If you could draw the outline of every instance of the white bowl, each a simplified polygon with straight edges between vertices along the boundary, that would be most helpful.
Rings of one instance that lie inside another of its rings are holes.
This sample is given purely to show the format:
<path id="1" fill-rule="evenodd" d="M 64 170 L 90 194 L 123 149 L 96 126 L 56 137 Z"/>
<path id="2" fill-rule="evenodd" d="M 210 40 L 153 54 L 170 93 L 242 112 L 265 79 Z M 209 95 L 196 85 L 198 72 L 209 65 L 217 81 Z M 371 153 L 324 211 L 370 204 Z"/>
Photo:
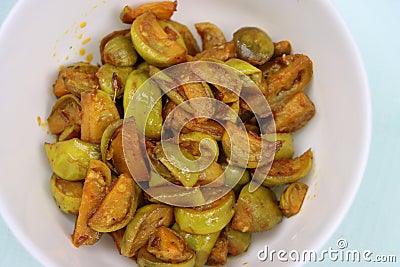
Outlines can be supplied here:
<path id="1" fill-rule="evenodd" d="M 55 205 L 49 190 L 50 169 L 42 146 L 45 141 L 52 140 L 43 124 L 55 100 L 52 94 L 52 86 L 61 65 L 83 60 L 90 52 L 94 57 L 92 63 L 99 63 L 99 42 L 104 35 L 116 29 L 127 28 L 119 20 L 119 12 L 125 4 L 137 4 L 143 1 L 72 0 L 68 1 L 36 0 L 17 1 L 17 3 L 2 26 L 0 33 L 0 78 L 3 95 L 0 106 L 2 115 L 1 150 L 2 170 L 0 192 L 0 209 L 2 216 L 21 243 L 45 266 L 131 266 L 132 262 L 118 254 L 111 239 L 106 234 L 98 244 L 77 249 L 71 243 L 70 238 L 73 228 L 74 218 L 61 213 Z M 295 135 L 297 155 L 311 147 L 316 155 L 312 171 L 304 181 L 311 187 L 301 213 L 283 222 L 271 231 L 254 235 L 250 249 L 242 256 L 229 261 L 228 266 L 237 266 L 246 263 L 250 266 L 260 265 L 256 253 L 267 246 L 271 250 L 318 250 L 330 236 L 342 220 L 351 204 L 362 178 L 368 155 L 371 127 L 370 101 L 367 80 L 359 54 L 349 32 L 337 12 L 329 1 L 257 0 L 248 1 L 232 0 L 215 1 L 211 0 L 196 1 L 180 0 L 175 19 L 193 27 L 195 22 L 210 21 L 221 27 L 229 39 L 240 26 L 254 25 L 265 29 L 275 41 L 286 39 L 291 41 L 295 52 L 308 54 L 314 63 L 314 77 L 307 91 L 316 106 L 317 113 L 310 123 Z M 279 266 L 285 264 L 276 259 L 268 266 Z M 85 56 L 80 55 L 80 48 L 86 49 Z M 88 43 L 82 44 L 87 38 L 91 38 Z M 294 265 L 303 264 L 297 261 Z"/>

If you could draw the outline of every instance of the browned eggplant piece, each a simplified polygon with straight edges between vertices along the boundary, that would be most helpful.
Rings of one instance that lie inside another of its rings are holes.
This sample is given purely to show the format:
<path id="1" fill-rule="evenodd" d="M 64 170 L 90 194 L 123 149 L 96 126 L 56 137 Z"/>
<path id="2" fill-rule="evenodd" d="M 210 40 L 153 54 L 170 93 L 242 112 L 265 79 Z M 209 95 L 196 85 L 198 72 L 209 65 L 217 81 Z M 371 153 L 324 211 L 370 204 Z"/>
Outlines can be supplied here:
<path id="1" fill-rule="evenodd" d="M 51 144 L 46 142 L 44 145 L 50 166 L 54 173 L 59 177 L 66 180 L 71 181 L 83 180 L 85 178 L 89 162 L 93 159 L 101 159 L 100 149 L 98 145 L 82 141 L 78 138 L 74 138 L 69 140 L 63 141 L 59 141 Z"/>
<path id="2" fill-rule="evenodd" d="M 268 188 L 261 186 L 251 193 L 249 190 L 249 183 L 242 188 L 235 207 L 235 214 L 232 220 L 231 228 L 244 232 L 260 232 L 269 230 L 282 221 L 282 213 L 278 206 L 276 198 L 273 192 Z"/>
<path id="3" fill-rule="evenodd" d="M 194 56 L 201 51 L 200 50 L 200 49 L 195 38 L 194 37 L 192 33 L 187 26 L 176 21 L 172 20 L 168 20 L 168 23 L 172 25 L 179 33 L 183 39 L 187 50 L 188 55 Z"/>
<path id="4" fill-rule="evenodd" d="M 302 92 L 299 92 L 291 99 L 279 110 L 274 114 L 275 125 L 277 133 L 288 133 L 293 132 L 298 130 L 307 124 L 310 119 L 314 116 L 315 112 L 315 107 L 312 101 L 308 97 L 307 95 Z"/>
<path id="5" fill-rule="evenodd" d="M 192 155 L 197 156 L 204 155 L 202 156 L 213 157 L 215 161 L 219 155 L 219 149 L 218 144 L 214 138 L 210 135 L 200 132 L 193 131 L 193 132 L 179 135 L 179 145 L 181 149 L 185 149 L 189 151 Z"/>
<path id="6" fill-rule="evenodd" d="M 313 154 L 310 148 L 300 156 L 292 159 L 287 159 L 275 160 L 272 164 L 268 174 L 263 183 L 264 186 L 273 186 L 282 185 L 294 182 L 306 176 L 309 172 L 311 168 L 313 159 Z"/>
<path id="7" fill-rule="evenodd" d="M 103 37 L 100 43 L 100 48 L 99 46 L 101 59 L 102 60 L 102 64 L 104 64 L 106 63 L 104 57 L 104 48 L 107 43 L 114 38 L 120 36 L 129 36 L 130 32 L 130 29 L 125 29 L 121 30 L 117 30 L 110 33 Z"/>
<path id="8" fill-rule="evenodd" d="M 177 6 L 177 1 L 172 2 L 170 1 L 163 1 L 159 2 L 148 3 L 135 7 L 125 6 L 120 14 L 120 18 L 123 23 L 131 24 L 137 17 L 145 13 L 150 11 L 155 14 L 158 19 L 170 19 L 173 14 L 176 10 Z"/>
<path id="9" fill-rule="evenodd" d="M 110 64 L 114 66 L 121 67 L 127 67 L 132 66 L 138 61 L 138 56 L 133 46 L 131 39 L 129 35 L 120 35 L 113 38 L 106 43 L 103 50 L 102 58 L 105 64 Z"/>
<path id="10" fill-rule="evenodd" d="M 148 200 L 153 203 L 162 203 L 171 205 L 184 206 L 200 205 L 204 205 L 205 199 L 199 187 L 190 187 L 184 188 L 179 186 L 164 185 L 162 184 L 158 186 L 153 186 L 148 188 L 145 194 Z M 157 175 L 156 173 L 152 175 Z"/>
<path id="11" fill-rule="evenodd" d="M 222 230 L 213 248 L 212 249 L 210 254 L 207 260 L 206 265 L 211 266 L 221 266 L 225 265 L 227 261 L 228 251 L 228 238 L 227 234 L 225 230 Z"/>
<path id="12" fill-rule="evenodd" d="M 122 240 L 125 230 L 125 228 L 123 228 L 116 231 L 111 232 L 109 233 L 113 240 L 119 253 L 120 255 L 121 253 L 121 244 Z"/>
<path id="13" fill-rule="evenodd" d="M 139 249 L 145 245 L 146 245 L 149 239 L 156 231 L 157 227 L 162 226 L 162 225 L 168 227 L 172 225 L 174 220 L 173 207 L 162 204 L 149 204 L 144 206 L 137 210 L 133 218 L 129 223 L 126 228 L 121 244 L 121 251 L 122 255 L 130 257 L 134 256 Z"/>
<path id="14" fill-rule="evenodd" d="M 230 221 L 234 213 L 234 207 L 235 195 L 233 191 L 231 191 L 221 198 L 209 204 L 197 207 L 191 208 L 179 207 L 175 207 L 174 211 L 176 223 L 179 225 L 180 229 L 188 233 L 197 234 L 208 234 L 222 230 Z"/>
<path id="15" fill-rule="evenodd" d="M 178 233 L 171 229 L 164 226 L 159 226 L 156 231 L 150 238 L 147 247 L 147 251 L 152 254 L 158 259 L 166 262 L 177 263 L 186 261 L 193 257 L 194 251 L 189 249 L 185 241 Z"/>
<path id="16" fill-rule="evenodd" d="M 193 61 L 204 60 L 213 59 L 223 61 L 229 60 L 228 59 L 236 57 L 236 53 L 235 46 L 232 42 L 225 42 L 227 43 L 218 46 L 207 49 L 197 54 L 193 57 L 188 57 L 188 61 Z"/>
<path id="17" fill-rule="evenodd" d="M 192 257 L 187 260 L 188 261 L 178 262 L 167 262 L 160 260 L 150 253 L 148 251 L 145 247 L 142 247 L 139 251 L 138 253 L 137 260 L 139 266 L 142 267 L 194 267 L 195 265 L 196 258 L 196 254 L 192 252 Z"/>
<path id="18" fill-rule="evenodd" d="M 219 27 L 212 23 L 208 22 L 203 22 L 201 23 L 197 23 L 196 22 L 195 27 L 202 40 L 202 49 L 204 50 L 211 49 L 218 46 L 223 45 L 226 43 L 226 39 L 223 33 Z"/>
<path id="19" fill-rule="evenodd" d="M 112 232 L 124 228 L 132 219 L 137 207 L 140 194 L 140 188 L 135 183 L 132 177 L 127 174 L 121 174 L 115 182 L 110 187 L 107 194 L 88 221 L 88 225 L 93 229 L 99 232 Z"/>
<path id="20" fill-rule="evenodd" d="M 71 93 L 80 98 L 80 95 L 83 91 L 92 90 L 99 88 L 98 78 L 95 75 L 99 67 L 83 62 L 78 63 L 72 64 L 60 70 L 58 77 L 53 87 L 54 94 L 58 97 Z"/>
<path id="21" fill-rule="evenodd" d="M 110 143 L 109 150 L 111 154 L 110 154 L 113 165 L 117 171 L 117 172 L 121 174 L 124 173 L 130 173 L 125 158 L 123 150 L 122 137 L 122 127 L 118 127 Z"/>
<path id="22" fill-rule="evenodd" d="M 290 159 L 293 157 L 294 153 L 294 143 L 293 138 L 291 133 L 279 133 L 275 134 L 265 134 L 261 137 L 269 141 L 280 141 L 282 145 L 281 146 L 279 150 L 275 152 L 274 160 L 285 159 Z"/>
<path id="23" fill-rule="evenodd" d="M 308 190 L 308 186 L 306 184 L 299 182 L 294 182 L 287 187 L 282 194 L 280 200 L 280 207 L 285 217 L 290 217 L 297 214 L 300 210 Z"/>
<path id="24" fill-rule="evenodd" d="M 99 82 L 99 88 L 103 91 L 109 94 L 109 95 L 114 101 L 118 98 L 121 98 L 124 92 L 125 86 L 129 75 L 133 70 L 133 66 L 115 66 L 108 63 L 100 66 L 97 72 L 96 71 L 96 76 Z"/>
<path id="25" fill-rule="evenodd" d="M 194 111 L 195 122 L 199 122 L 199 121 L 203 122 L 213 117 L 215 111 L 213 99 L 214 98 L 208 85 L 209 84 L 197 83 L 188 83 L 181 86 L 183 92 L 187 100 L 191 101 L 190 100 L 198 98 L 204 98 L 200 101 L 195 101 L 189 102 L 191 107 Z M 201 118 L 204 116 L 205 118 Z"/>
<path id="26" fill-rule="evenodd" d="M 225 177 L 224 170 L 220 164 L 216 162 L 212 162 L 203 172 L 201 172 L 198 178 L 198 182 L 195 184 L 201 186 L 208 185 L 213 187 L 217 187 L 222 186 L 225 184 Z"/>
<path id="27" fill-rule="evenodd" d="M 169 35 L 164 31 L 153 12 L 145 12 L 134 20 L 131 29 L 131 38 L 134 46 L 139 55 L 147 62 L 152 65 L 159 67 L 168 67 L 175 64 L 183 62 L 186 60 L 186 48 L 181 45 L 177 40 L 171 39 Z"/>
<path id="28" fill-rule="evenodd" d="M 276 142 L 270 142 L 245 131 L 235 124 L 228 122 L 226 125 L 227 132 L 226 130 L 222 137 L 222 147 L 229 162 L 234 165 L 244 168 L 255 168 L 258 166 L 268 165 L 273 159 L 273 155 L 275 154 L 275 150 L 280 148 L 280 143 Z M 263 150 L 264 154 L 260 154 Z"/>
<path id="29" fill-rule="evenodd" d="M 101 147 L 102 160 L 115 172 L 119 174 L 123 174 L 124 173 L 129 174 L 130 172 L 128 167 L 126 161 L 122 145 L 122 132 L 123 120 L 121 119 L 116 121 L 108 126 L 105 130 L 102 136 L 100 149 Z"/>
<path id="30" fill-rule="evenodd" d="M 75 96 L 71 94 L 67 94 L 59 98 L 53 107 L 50 115 L 47 120 L 49 128 L 51 133 L 56 135 L 60 134 L 69 127 L 75 125 L 80 126 L 81 122 L 82 110 L 80 100 Z"/>
<path id="31" fill-rule="evenodd" d="M 107 166 L 102 162 L 98 160 L 90 160 L 83 188 L 82 199 L 75 225 L 74 231 L 72 235 L 72 242 L 74 246 L 78 247 L 82 245 L 91 245 L 97 242 L 100 238 L 102 234 L 89 227 L 88 222 L 89 218 L 98 207 L 105 196 L 111 183 L 111 172 Z"/>
<path id="32" fill-rule="evenodd" d="M 285 40 L 277 42 L 274 43 L 274 51 L 273 58 L 278 57 L 280 57 L 284 55 L 288 55 L 291 54 L 292 50 L 291 44 L 289 41 Z"/>
<path id="33" fill-rule="evenodd" d="M 51 178 L 50 185 L 51 191 L 56 203 L 60 210 L 66 213 L 73 214 L 77 215 L 80 207 L 82 197 L 83 185 L 82 181 L 68 181 L 60 178 L 53 174 Z"/>
<path id="34" fill-rule="evenodd" d="M 87 91 L 83 93 L 81 97 L 82 111 L 81 138 L 84 141 L 95 143 L 100 143 L 104 130 L 112 123 L 120 119 L 118 111 L 114 103 L 111 98 L 106 92 L 99 90 L 95 90 L 93 91 Z"/>
<path id="35" fill-rule="evenodd" d="M 219 85 L 214 85 L 215 89 L 214 91 L 217 99 L 225 103 L 234 103 L 238 101 L 239 101 L 239 95 L 229 89 Z"/>
<path id="36" fill-rule="evenodd" d="M 236 48 L 236 52 L 239 58 L 249 62 L 254 65 L 261 65 L 265 63 L 273 56 L 274 52 L 274 45 L 271 39 L 268 34 L 259 28 L 255 27 L 244 27 L 237 30 L 233 35 L 233 41 Z"/>
<path id="37" fill-rule="evenodd" d="M 251 240 L 251 233 L 247 232 L 247 233 L 243 232 L 233 229 L 230 225 L 226 227 L 227 238 L 228 242 L 228 254 L 235 256 L 239 255 L 245 252 L 249 248 Z"/>
<path id="38" fill-rule="evenodd" d="M 223 126 L 217 122 L 210 119 L 203 121 L 188 120 L 193 116 L 181 108 L 177 107 L 177 105 L 172 101 L 168 101 L 166 105 L 164 106 L 163 115 L 164 118 L 168 116 L 171 111 L 174 110 L 173 117 L 171 120 L 172 125 L 170 126 L 174 129 L 180 129 L 183 124 L 185 126 L 182 130 L 183 133 L 196 132 L 200 132 L 212 136 L 215 140 L 220 141 L 223 134 L 225 130 Z"/>
<path id="39" fill-rule="evenodd" d="M 76 125 L 73 125 L 69 126 L 59 135 L 58 140 L 59 142 L 64 141 L 70 140 L 76 138 L 80 138 L 81 135 L 80 130 L 81 129 L 80 126 Z"/>
<path id="40" fill-rule="evenodd" d="M 216 232 L 204 235 L 192 234 L 182 231 L 176 223 L 172 227 L 173 231 L 174 230 L 182 236 L 186 242 L 189 248 L 193 249 L 196 253 L 196 258 L 195 267 L 199 267 L 203 266 L 206 262 L 219 236 L 221 231 Z"/>
<path id="41" fill-rule="evenodd" d="M 291 99 L 295 95 L 303 90 L 308 85 L 311 80 L 313 72 L 313 65 L 311 60 L 308 56 L 300 54 L 294 54 L 292 55 L 284 55 L 271 60 L 259 68 L 263 70 L 263 72 L 265 79 L 267 91 L 263 91 L 272 111 L 277 111 Z"/>

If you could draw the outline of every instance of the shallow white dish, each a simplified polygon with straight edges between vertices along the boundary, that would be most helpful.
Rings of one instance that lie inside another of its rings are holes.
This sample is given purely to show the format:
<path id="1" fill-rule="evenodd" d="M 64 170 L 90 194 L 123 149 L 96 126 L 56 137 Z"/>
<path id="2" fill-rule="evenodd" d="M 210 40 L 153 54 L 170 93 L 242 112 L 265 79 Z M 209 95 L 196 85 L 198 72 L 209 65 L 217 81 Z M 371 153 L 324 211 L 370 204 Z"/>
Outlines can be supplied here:
<path id="1" fill-rule="evenodd" d="M 118 254 L 111 239 L 106 234 L 96 246 L 74 248 L 69 239 L 73 229 L 74 218 L 61 213 L 53 202 L 49 188 L 50 171 L 42 143 L 53 138 L 46 133 L 46 128 L 38 122 L 38 118 L 45 120 L 54 102 L 51 87 L 57 75 L 59 66 L 83 60 L 90 54 L 94 56 L 92 63 L 99 63 L 98 43 L 104 35 L 114 30 L 128 27 L 118 19 L 120 11 L 125 4 L 135 4 L 147 1 L 72 0 L 68 1 L 34 0 L 20 0 L 16 5 L 0 29 L 0 78 L 3 96 L 0 105 L 3 129 L 1 133 L 2 147 L 1 151 L 2 167 L 0 194 L 0 212 L 12 231 L 25 247 L 45 266 L 132 266 L 132 262 Z M 251 246 L 247 253 L 228 262 L 228 266 L 237 266 L 247 262 L 248 267 L 258 265 L 257 252 L 267 246 L 272 250 L 318 250 L 330 236 L 343 218 L 351 204 L 362 178 L 368 155 L 371 127 L 370 103 L 367 80 L 359 54 L 347 29 L 337 12 L 328 1 L 257 0 L 249 1 L 232 0 L 214 1 L 208 0 L 196 1 L 180 0 L 174 19 L 193 27 L 194 22 L 210 21 L 222 28 L 228 39 L 238 27 L 251 25 L 261 27 L 267 31 L 274 41 L 286 39 L 291 41 L 295 52 L 307 54 L 314 61 L 314 77 L 307 91 L 316 106 L 317 114 L 307 126 L 295 135 L 296 153 L 300 154 L 309 147 L 313 148 L 315 159 L 311 173 L 304 181 L 311 187 L 301 213 L 283 222 L 271 231 L 254 235 Z M 288 265 L 276 259 L 268 266 Z"/>

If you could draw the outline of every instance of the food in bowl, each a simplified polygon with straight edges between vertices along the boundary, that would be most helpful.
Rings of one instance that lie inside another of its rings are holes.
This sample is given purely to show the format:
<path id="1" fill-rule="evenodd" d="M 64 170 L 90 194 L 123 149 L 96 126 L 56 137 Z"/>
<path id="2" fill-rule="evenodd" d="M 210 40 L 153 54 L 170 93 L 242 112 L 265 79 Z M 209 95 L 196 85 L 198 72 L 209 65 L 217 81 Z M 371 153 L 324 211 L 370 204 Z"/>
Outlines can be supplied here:
<path id="1" fill-rule="evenodd" d="M 53 173 L 50 184 L 54 198 L 61 211 L 77 215 L 71 242 L 77 247 L 95 244 L 105 232 L 113 237 L 120 254 L 136 259 L 140 266 L 220 266 L 226 263 L 228 255 L 236 256 L 245 252 L 250 245 L 252 233 L 270 230 L 286 217 L 291 217 L 299 212 L 308 188 L 306 184 L 299 181 L 307 175 L 311 168 L 313 157 L 311 148 L 295 158 L 292 133 L 304 127 L 315 113 L 315 106 L 304 91 L 313 76 L 312 62 L 307 55 L 292 53 L 290 41 L 273 42 L 263 29 L 245 26 L 233 33 L 229 42 L 218 26 L 210 22 L 202 22 L 195 25 L 202 42 L 202 50 L 187 26 L 171 19 L 178 2 L 155 2 L 133 7 L 124 7 L 120 15 L 121 21 L 130 25 L 129 29 L 117 30 L 105 36 L 100 44 L 101 66 L 80 62 L 63 67 L 53 87 L 57 100 L 47 120 L 51 133 L 57 136 L 56 143 L 45 143 L 45 150 Z M 285 189 L 278 200 L 274 189 L 283 185 Z"/>

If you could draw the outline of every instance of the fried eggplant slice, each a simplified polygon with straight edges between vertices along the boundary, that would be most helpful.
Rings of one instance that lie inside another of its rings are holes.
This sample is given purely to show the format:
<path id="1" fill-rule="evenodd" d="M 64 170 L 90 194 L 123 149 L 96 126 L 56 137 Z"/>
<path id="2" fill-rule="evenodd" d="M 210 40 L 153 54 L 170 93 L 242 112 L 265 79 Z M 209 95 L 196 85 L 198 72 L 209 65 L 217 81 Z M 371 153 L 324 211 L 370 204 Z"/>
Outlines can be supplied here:
<path id="1" fill-rule="evenodd" d="M 308 97 L 307 95 L 302 92 L 299 92 L 291 99 L 279 110 L 274 114 L 275 125 L 277 133 L 287 133 L 294 132 L 300 129 L 307 124 L 310 119 L 314 116 L 315 112 L 315 107 L 312 101 Z"/>
<path id="2" fill-rule="evenodd" d="M 99 90 L 92 91 L 87 91 L 83 93 L 81 97 L 82 107 L 81 139 L 88 142 L 93 143 L 100 144 L 103 133 L 106 128 L 112 123 L 120 119 L 120 116 L 116 107 L 110 96 L 106 92 Z"/>
<path id="3" fill-rule="evenodd" d="M 294 182 L 287 187 L 282 194 L 280 198 L 280 207 L 285 217 L 290 217 L 299 213 L 308 190 L 308 186 L 306 184 L 299 182 Z"/>
<path id="4" fill-rule="evenodd" d="M 54 94 L 58 97 L 71 93 L 80 98 L 80 94 L 84 91 L 98 89 L 99 87 L 98 79 L 95 75 L 99 67 L 83 62 L 79 62 L 74 64 L 69 65 L 61 70 L 60 71 L 57 80 L 53 86 L 53 90 Z"/>
<path id="5" fill-rule="evenodd" d="M 130 29 L 124 29 L 122 30 L 117 30 L 110 33 L 103 37 L 100 43 L 100 45 L 99 47 L 102 64 L 104 64 L 106 63 L 104 57 L 104 49 L 106 44 L 111 40 L 119 36 L 130 36 Z"/>
<path id="6" fill-rule="evenodd" d="M 171 40 L 168 35 L 159 24 L 155 15 L 151 12 L 145 12 L 134 20 L 131 29 L 131 38 L 134 46 L 139 55 L 148 62 L 148 63 L 158 67 L 168 67 L 175 64 L 183 62 L 186 60 L 186 49 L 175 40 Z"/>
<path id="7" fill-rule="evenodd" d="M 291 44 L 289 41 L 285 40 L 277 42 L 274 43 L 274 52 L 273 57 L 280 57 L 284 55 L 287 55 L 291 54 L 292 50 Z"/>
<path id="8" fill-rule="evenodd" d="M 265 134 L 261 137 L 267 140 L 272 142 L 274 141 L 278 141 L 282 144 L 278 151 L 276 151 L 274 158 L 274 160 L 283 159 L 290 159 L 293 157 L 294 153 L 294 143 L 293 138 L 291 133 L 278 133 L 274 134 Z"/>
<path id="9" fill-rule="evenodd" d="M 268 165 L 272 161 L 275 150 L 280 148 L 280 143 L 276 142 L 270 142 L 245 131 L 235 124 L 228 122 L 226 126 L 227 131 L 225 131 L 222 137 L 222 147 L 229 162 L 236 166 L 244 168 L 255 168 L 258 166 Z M 262 154 L 262 149 L 264 153 Z"/>
<path id="10" fill-rule="evenodd" d="M 228 251 L 228 238 L 225 229 L 223 230 L 222 230 L 214 246 L 211 251 L 206 263 L 206 265 L 211 266 L 221 266 L 225 265 L 227 261 Z"/>
<path id="11" fill-rule="evenodd" d="M 82 199 L 75 225 L 74 231 L 72 235 L 72 242 L 74 246 L 78 247 L 82 245 L 92 245 L 98 241 L 102 234 L 99 232 L 94 230 L 87 224 L 90 217 L 100 204 L 103 199 L 106 195 L 108 188 L 111 183 L 111 171 L 104 163 L 98 160 L 92 160 L 89 164 L 83 188 Z"/>
<path id="12" fill-rule="evenodd" d="M 272 111 L 276 112 L 284 105 L 295 95 L 303 90 L 310 82 L 313 74 L 313 65 L 311 60 L 308 56 L 300 54 L 295 54 L 291 55 L 283 55 L 282 57 L 278 57 L 271 60 L 264 65 L 259 67 L 263 70 L 263 74 L 265 78 L 266 87 L 266 91 L 263 91 Z"/>
<path id="13" fill-rule="evenodd" d="M 235 46 L 233 42 L 225 42 L 227 43 L 217 46 L 204 50 L 193 57 L 188 57 L 188 61 L 192 61 L 207 60 L 211 59 L 223 61 L 236 57 L 236 53 Z"/>
<path id="14" fill-rule="evenodd" d="M 69 214 L 73 214 L 77 215 L 78 213 L 82 197 L 83 185 L 82 181 L 68 181 L 60 178 L 53 174 L 51 178 L 50 185 L 51 191 L 57 205 L 60 209 L 62 211 Z"/>
<path id="15" fill-rule="evenodd" d="M 44 145 L 50 166 L 54 173 L 59 177 L 66 180 L 71 181 L 83 180 L 85 177 L 88 165 L 91 159 L 100 159 L 101 157 L 100 149 L 99 145 L 86 142 L 82 141 L 78 138 L 74 138 L 65 141 L 61 141 L 50 144 L 51 143 L 45 143 Z"/>
<path id="16" fill-rule="evenodd" d="M 129 257 L 134 256 L 139 249 L 145 245 L 146 245 L 149 239 L 156 231 L 157 227 L 162 226 L 162 225 L 168 227 L 172 225 L 174 220 L 173 207 L 167 205 L 161 204 L 147 204 L 136 211 L 134 216 L 127 226 L 121 243 L 121 251 L 122 255 Z"/>
<path id="17" fill-rule="evenodd" d="M 200 52 L 200 49 L 197 43 L 197 42 L 189 28 L 185 25 L 173 20 L 168 20 L 168 23 L 172 25 L 180 34 L 184 41 L 187 50 L 187 54 L 193 56 Z"/>
<path id="18" fill-rule="evenodd" d="M 107 42 L 104 47 L 102 54 L 102 58 L 105 64 L 110 64 L 114 66 L 121 67 L 127 67 L 132 66 L 138 61 L 138 56 L 133 46 L 130 36 L 122 35 L 118 35 Z"/>
<path id="19" fill-rule="evenodd" d="M 173 14 L 177 8 L 177 1 L 172 2 L 170 1 L 162 1 L 160 2 L 147 3 L 136 7 L 125 6 L 120 14 L 120 18 L 123 23 L 131 24 L 136 18 L 145 13 L 150 11 L 155 14 L 158 19 L 170 19 Z"/>
<path id="20" fill-rule="evenodd" d="M 202 40 L 202 45 L 203 51 L 215 47 L 226 44 L 226 39 L 223 33 L 219 27 L 212 23 L 208 22 L 200 22 L 202 23 L 197 23 L 196 22 L 195 27 Z"/>
<path id="21" fill-rule="evenodd" d="M 206 263 L 209 256 L 219 236 L 221 231 L 216 232 L 204 235 L 192 234 L 185 232 L 180 229 L 179 225 L 175 223 L 171 228 L 181 235 L 186 242 L 189 248 L 194 250 L 196 252 L 196 256 L 195 267 L 201 267 Z"/>
<path id="22" fill-rule="evenodd" d="M 124 228 L 130 221 L 132 219 L 137 207 L 140 193 L 140 188 L 135 183 L 132 177 L 127 174 L 121 174 L 115 182 L 113 183 L 108 192 L 92 216 L 88 219 L 88 225 L 97 232 L 112 232 Z"/>
<path id="23" fill-rule="evenodd" d="M 202 206 L 192 208 L 180 207 L 175 207 L 174 213 L 176 222 L 183 231 L 193 234 L 208 234 L 222 230 L 230 221 L 234 214 L 234 210 L 235 194 L 231 191 L 221 198 L 209 204 Z"/>
<path id="24" fill-rule="evenodd" d="M 156 231 L 150 238 L 147 247 L 147 251 L 152 254 L 158 259 L 167 262 L 177 262 L 177 263 L 186 261 L 193 257 L 194 251 L 189 249 L 184 239 L 175 231 L 171 229 L 164 226 L 159 226 Z"/>
<path id="25" fill-rule="evenodd" d="M 66 129 L 71 126 L 75 125 L 80 126 L 81 122 L 82 110 L 80 100 L 75 96 L 71 94 L 67 94 L 59 98 L 53 107 L 50 115 L 47 120 L 49 128 L 51 133 L 57 135 L 62 133 Z"/>
<path id="26" fill-rule="evenodd" d="M 147 249 L 144 247 L 139 250 L 137 258 L 138 265 L 141 267 L 194 267 L 195 262 L 196 258 L 196 254 L 194 253 L 193 252 L 191 259 L 190 257 L 187 261 L 179 262 L 167 262 L 157 259 L 153 254 L 149 253 Z"/>
<path id="27" fill-rule="evenodd" d="M 287 184 L 295 182 L 300 179 L 306 176 L 309 172 L 311 168 L 313 159 L 313 154 L 311 149 L 309 149 L 300 156 L 292 159 L 287 159 L 275 160 L 272 164 L 268 174 L 263 183 L 264 186 L 275 186 Z"/>
<path id="28" fill-rule="evenodd" d="M 260 232 L 269 230 L 282 221 L 282 213 L 278 206 L 276 198 L 273 192 L 268 188 L 261 186 L 257 188 L 254 192 L 249 192 L 249 183 L 242 188 L 235 207 L 235 214 L 232 219 L 231 228 L 243 232 Z"/>
<path id="29" fill-rule="evenodd" d="M 229 224 L 226 228 L 227 237 L 228 243 L 228 254 L 235 256 L 239 255 L 245 252 L 246 252 L 250 245 L 251 241 L 251 233 L 247 232 L 243 232 L 233 229 L 232 229 Z"/>

